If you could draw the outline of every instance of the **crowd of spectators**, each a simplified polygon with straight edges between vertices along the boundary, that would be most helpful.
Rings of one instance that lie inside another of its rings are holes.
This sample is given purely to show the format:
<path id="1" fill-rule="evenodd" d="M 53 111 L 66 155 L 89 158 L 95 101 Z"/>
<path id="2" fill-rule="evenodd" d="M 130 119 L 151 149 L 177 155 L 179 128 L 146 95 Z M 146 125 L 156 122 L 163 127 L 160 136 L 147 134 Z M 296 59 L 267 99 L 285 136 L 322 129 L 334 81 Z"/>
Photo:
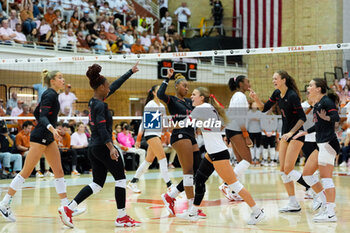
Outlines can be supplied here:
<path id="1" fill-rule="evenodd" d="M 25 46 L 33 46 L 33 43 L 49 48 L 56 44 L 60 50 L 72 50 L 76 47 L 79 52 L 94 52 L 99 54 L 110 53 L 150 53 L 173 52 L 181 52 L 188 49 L 184 47 L 182 34 L 177 32 L 172 18 L 167 10 L 167 1 L 163 0 L 159 0 L 161 16 L 159 20 L 160 24 L 159 30 L 155 31 L 153 27 L 153 20 L 144 16 L 137 15 L 133 2 L 126 0 L 50 0 L 46 1 L 42 0 L 15 0 L 15 4 L 10 4 L 9 16 L 4 16 L 5 12 L 0 10 L 0 21 L 1 25 L 0 30 L 0 42 L 4 44 L 19 43 Z M 174 16 L 176 16 L 180 25 L 181 33 L 186 26 L 191 13 L 184 2 L 174 13 Z M 147 9 L 147 3 L 142 1 L 138 2 Z"/>

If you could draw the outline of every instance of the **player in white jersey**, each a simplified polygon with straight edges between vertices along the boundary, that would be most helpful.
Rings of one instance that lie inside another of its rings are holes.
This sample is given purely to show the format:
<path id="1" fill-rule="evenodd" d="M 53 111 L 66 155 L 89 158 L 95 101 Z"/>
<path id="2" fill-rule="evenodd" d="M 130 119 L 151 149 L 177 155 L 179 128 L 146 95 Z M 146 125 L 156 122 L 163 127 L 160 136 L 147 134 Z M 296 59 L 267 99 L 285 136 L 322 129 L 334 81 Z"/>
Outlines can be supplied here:
<path id="1" fill-rule="evenodd" d="M 161 141 L 161 127 L 158 129 L 144 129 L 144 118 L 139 128 L 137 139 L 135 145 L 136 148 L 139 148 L 143 133 L 149 146 L 147 150 L 147 154 L 145 160 L 141 163 L 136 172 L 132 180 L 128 183 L 127 187 L 131 190 L 136 193 L 142 192 L 137 188 L 137 183 L 140 177 L 147 171 L 149 167 L 152 163 L 155 157 L 157 157 L 162 177 L 166 184 L 169 189 L 172 183 L 169 177 L 168 172 L 167 161 Z M 166 110 L 164 105 L 160 101 L 156 94 L 159 88 L 159 85 L 155 85 L 149 90 L 146 102 L 146 104 L 144 108 L 144 112 L 151 112 L 157 114 L 164 117 L 166 114 Z"/>
<path id="2" fill-rule="evenodd" d="M 249 80 L 246 76 L 240 76 L 230 79 L 228 85 L 231 91 L 235 93 L 233 95 L 231 98 L 229 108 L 227 111 L 227 113 L 230 119 L 230 123 L 226 127 L 225 131 L 227 139 L 230 140 L 232 147 L 238 163 L 235 167 L 234 171 L 237 177 L 242 176 L 249 167 L 252 161 L 251 152 L 249 148 L 253 146 L 253 144 L 249 136 L 249 134 L 246 128 L 246 122 L 249 106 L 246 95 L 244 93 L 248 91 L 250 87 Z M 227 184 L 223 183 L 219 188 L 225 196 L 227 198 L 231 201 L 236 200 L 242 200 L 239 196 L 230 192 L 229 191 Z"/>
<path id="3" fill-rule="evenodd" d="M 227 123 L 227 118 L 223 108 L 220 103 L 216 100 L 215 96 L 211 94 L 207 88 L 203 87 L 197 87 L 192 93 L 191 97 L 193 105 L 195 108 L 185 120 L 189 120 L 195 124 L 202 131 L 204 142 L 207 152 L 198 169 L 195 178 L 195 197 L 192 207 L 187 211 L 177 216 L 192 220 L 198 219 L 198 209 L 204 196 L 205 190 L 205 183 L 210 175 L 216 170 L 220 177 L 227 183 L 230 190 L 238 193 L 251 208 L 253 211 L 247 224 L 254 225 L 264 218 L 264 210 L 258 207 L 250 194 L 237 179 L 235 173 L 232 168 L 229 161 L 230 156 L 227 147 L 222 139 L 221 130 L 221 126 L 222 120 Z"/>

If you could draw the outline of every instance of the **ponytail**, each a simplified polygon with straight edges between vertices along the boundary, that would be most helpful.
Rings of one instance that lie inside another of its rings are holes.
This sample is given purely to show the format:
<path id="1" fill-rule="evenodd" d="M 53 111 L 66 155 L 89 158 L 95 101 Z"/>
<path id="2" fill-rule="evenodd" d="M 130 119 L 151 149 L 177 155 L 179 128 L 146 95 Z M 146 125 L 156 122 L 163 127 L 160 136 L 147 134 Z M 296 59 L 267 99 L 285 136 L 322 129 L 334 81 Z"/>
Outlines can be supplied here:
<path id="1" fill-rule="evenodd" d="M 238 88 L 239 90 L 239 83 L 243 82 L 241 83 L 243 83 L 245 78 L 246 78 L 246 76 L 240 75 L 235 78 L 232 77 L 232 79 L 231 77 L 228 84 L 229 88 L 232 92 L 237 90 Z"/>
<path id="2" fill-rule="evenodd" d="M 156 85 L 152 86 L 152 87 L 148 92 L 148 93 L 145 104 L 146 104 L 150 101 L 154 99 L 154 95 L 153 93 L 157 88 L 158 86 L 159 88 L 159 85 Z"/>
<path id="3" fill-rule="evenodd" d="M 49 71 L 46 69 L 44 69 L 41 73 L 42 83 L 44 87 L 45 84 L 48 88 L 49 87 L 51 86 L 51 82 L 50 81 L 55 79 L 56 75 L 60 72 L 56 70 L 54 71 Z"/>
<path id="4" fill-rule="evenodd" d="M 217 112 L 218 114 L 223 120 L 225 124 L 229 122 L 228 118 L 224 110 L 224 106 L 219 102 L 213 94 L 210 94 L 209 90 L 207 88 L 203 87 L 199 87 L 195 89 L 198 90 L 200 94 L 200 96 L 203 96 L 204 98 L 204 102 L 211 104 Z"/>
<path id="5" fill-rule="evenodd" d="M 337 105 L 339 105 L 340 99 L 339 101 L 339 96 L 335 93 L 333 89 L 329 88 L 325 79 L 319 78 L 314 78 L 313 80 L 315 83 L 316 87 L 322 88 L 321 89 L 321 93 L 323 94 L 327 94 L 328 97 Z"/>

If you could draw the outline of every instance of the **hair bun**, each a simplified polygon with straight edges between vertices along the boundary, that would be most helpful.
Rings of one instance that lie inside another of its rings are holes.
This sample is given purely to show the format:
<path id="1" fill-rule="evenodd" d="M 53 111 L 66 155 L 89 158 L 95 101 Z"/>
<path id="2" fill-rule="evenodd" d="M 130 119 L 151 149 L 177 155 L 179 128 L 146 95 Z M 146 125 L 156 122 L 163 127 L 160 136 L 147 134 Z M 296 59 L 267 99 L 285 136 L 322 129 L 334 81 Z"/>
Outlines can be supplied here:
<path id="1" fill-rule="evenodd" d="M 89 66 L 88 71 L 86 73 L 87 77 L 91 80 L 98 79 L 100 76 L 99 72 L 100 73 L 102 69 L 102 67 L 101 66 L 97 64 L 93 64 L 92 66 Z"/>

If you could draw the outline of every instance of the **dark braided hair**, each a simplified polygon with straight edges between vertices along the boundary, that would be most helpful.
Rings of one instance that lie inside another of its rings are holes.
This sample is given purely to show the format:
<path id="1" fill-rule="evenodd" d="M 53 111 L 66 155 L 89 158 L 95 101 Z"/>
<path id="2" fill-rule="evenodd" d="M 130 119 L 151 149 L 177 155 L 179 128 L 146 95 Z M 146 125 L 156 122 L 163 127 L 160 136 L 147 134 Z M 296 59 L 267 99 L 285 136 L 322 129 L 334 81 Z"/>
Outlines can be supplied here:
<path id="1" fill-rule="evenodd" d="M 91 88 L 96 89 L 106 81 L 106 79 L 104 76 L 100 75 L 102 68 L 101 66 L 97 64 L 93 64 L 92 66 L 89 66 L 88 71 L 87 69 L 86 75 L 89 79 L 90 80 L 89 84 L 90 83 Z"/>

